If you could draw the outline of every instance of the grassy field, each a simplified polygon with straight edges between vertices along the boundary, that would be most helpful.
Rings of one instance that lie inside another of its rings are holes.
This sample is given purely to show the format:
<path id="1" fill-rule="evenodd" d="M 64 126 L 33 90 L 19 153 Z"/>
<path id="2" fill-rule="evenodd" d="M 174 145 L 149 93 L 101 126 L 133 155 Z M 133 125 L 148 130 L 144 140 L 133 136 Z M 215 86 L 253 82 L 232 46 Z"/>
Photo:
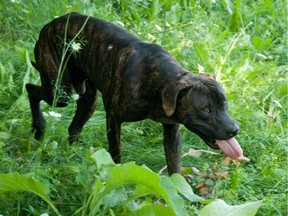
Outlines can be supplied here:
<path id="1" fill-rule="evenodd" d="M 39 76 L 29 62 L 34 59 L 33 50 L 41 27 L 55 17 L 72 11 L 76 11 L 101 18 L 121 26 L 145 41 L 160 44 L 176 58 L 182 66 L 195 73 L 206 71 L 215 74 L 219 82 L 225 87 L 229 101 L 229 114 L 238 121 L 241 131 L 237 138 L 250 162 L 233 163 L 220 154 L 203 153 L 200 157 L 187 156 L 183 157 L 183 171 L 196 194 L 211 200 L 220 198 L 233 205 L 241 204 L 250 201 L 265 200 L 257 215 L 287 215 L 287 73 L 288 69 L 287 58 L 287 1 L 275 0 L 243 0 L 229 1 L 205 0 L 201 1 L 189 0 L 176 1 L 168 0 L 159 1 L 155 0 L 135 1 L 111 0 L 104 1 L 96 0 L 51 0 L 47 1 L 9 0 L 0 3 L 0 173 L 18 172 L 22 174 L 26 174 L 50 186 L 52 193 L 51 199 L 63 215 L 72 215 L 82 204 L 86 186 L 91 184 L 93 162 L 88 158 L 96 149 L 107 148 L 107 142 L 105 124 L 105 112 L 100 98 L 96 111 L 84 128 L 81 139 L 82 144 L 70 146 L 67 141 L 67 129 L 74 113 L 76 104 L 72 99 L 69 107 L 62 109 L 48 107 L 45 103 L 42 104 L 47 120 L 46 135 L 42 141 L 35 141 L 31 132 L 31 117 L 27 94 L 23 86 L 28 82 L 40 83 Z M 157 172 L 166 165 L 162 145 L 162 129 L 160 124 L 147 120 L 134 123 L 125 123 L 122 130 L 123 162 L 134 161 L 139 165 L 144 164 Z M 0 196 L 0 215 L 39 215 L 44 212 L 51 213 L 46 204 L 35 196 L 27 193 L 8 193 Z M 191 148 L 216 152 L 208 147 L 196 136 L 182 127 L 183 155 Z M 188 215 L 196 215 L 200 206 L 186 202 Z M 61 114 L 61 118 L 56 116 L 51 111 Z"/>

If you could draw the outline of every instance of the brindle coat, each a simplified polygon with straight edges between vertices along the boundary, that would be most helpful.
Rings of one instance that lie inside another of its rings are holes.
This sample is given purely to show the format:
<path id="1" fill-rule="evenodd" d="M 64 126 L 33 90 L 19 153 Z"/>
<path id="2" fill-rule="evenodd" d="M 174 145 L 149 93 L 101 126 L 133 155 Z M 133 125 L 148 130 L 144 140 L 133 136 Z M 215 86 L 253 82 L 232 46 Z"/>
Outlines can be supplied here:
<path id="1" fill-rule="evenodd" d="M 109 152 L 116 163 L 120 163 L 120 139 L 121 123 L 142 120 L 148 118 L 162 123 L 164 132 L 164 146 L 169 175 L 179 171 L 181 142 L 180 140 L 179 123 L 184 124 L 188 129 L 197 134 L 209 145 L 216 149 L 215 139 L 228 139 L 236 135 L 239 129 L 238 125 L 227 115 L 227 101 L 222 87 L 211 77 L 203 75 L 195 75 L 181 68 L 175 59 L 160 46 L 143 42 L 126 31 L 108 22 L 95 18 L 82 15 L 78 13 L 73 13 L 57 18 L 43 27 L 34 50 L 36 63 L 32 63 L 40 74 L 42 86 L 37 86 L 33 84 L 26 84 L 30 102 L 36 139 L 41 139 L 46 124 L 39 104 L 42 99 L 52 106 L 54 98 L 55 85 L 63 52 L 64 44 L 68 43 L 79 33 L 74 43 L 81 43 L 81 49 L 72 53 L 68 59 L 71 49 L 66 56 L 68 62 L 61 80 L 61 89 L 62 95 L 55 105 L 59 107 L 66 106 L 73 89 L 80 95 L 77 105 L 76 113 L 68 130 L 70 143 L 77 141 L 84 125 L 94 112 L 96 106 L 98 91 L 102 93 L 103 101 L 106 113 L 107 129 L 107 134 L 109 145 Z"/>

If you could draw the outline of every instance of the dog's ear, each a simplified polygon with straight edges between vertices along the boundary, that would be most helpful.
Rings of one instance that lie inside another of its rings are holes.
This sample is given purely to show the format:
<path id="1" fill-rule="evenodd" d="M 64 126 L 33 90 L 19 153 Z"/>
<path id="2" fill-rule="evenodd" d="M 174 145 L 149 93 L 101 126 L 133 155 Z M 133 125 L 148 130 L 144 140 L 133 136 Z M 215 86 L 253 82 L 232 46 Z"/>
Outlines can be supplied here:
<path id="1" fill-rule="evenodd" d="M 174 114 L 176 107 L 177 98 L 180 91 L 189 87 L 192 84 L 187 80 L 183 79 L 176 82 L 177 83 L 168 86 L 163 89 L 162 94 L 162 106 L 165 113 L 168 117 L 172 116 Z"/>
<path id="2" fill-rule="evenodd" d="M 208 79 L 216 80 L 216 76 L 212 74 L 208 73 L 199 73 L 199 76 L 201 76 Z"/>

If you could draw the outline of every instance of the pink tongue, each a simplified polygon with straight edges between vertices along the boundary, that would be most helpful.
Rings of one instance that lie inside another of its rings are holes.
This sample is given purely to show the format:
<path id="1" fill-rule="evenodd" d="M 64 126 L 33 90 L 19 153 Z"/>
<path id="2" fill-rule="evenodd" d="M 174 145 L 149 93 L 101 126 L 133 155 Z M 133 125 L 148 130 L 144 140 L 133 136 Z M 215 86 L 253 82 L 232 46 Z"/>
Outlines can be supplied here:
<path id="1" fill-rule="evenodd" d="M 235 160 L 242 156 L 243 155 L 243 151 L 239 144 L 235 138 L 232 138 L 228 140 L 216 140 L 216 142 L 225 155 L 229 157 L 234 160 Z"/>

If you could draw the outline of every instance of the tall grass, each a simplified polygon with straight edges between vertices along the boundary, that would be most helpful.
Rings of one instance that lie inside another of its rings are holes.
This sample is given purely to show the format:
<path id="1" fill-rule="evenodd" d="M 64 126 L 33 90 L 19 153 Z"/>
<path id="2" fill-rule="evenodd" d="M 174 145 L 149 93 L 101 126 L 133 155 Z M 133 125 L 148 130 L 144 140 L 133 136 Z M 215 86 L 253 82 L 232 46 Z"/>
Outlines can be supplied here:
<path id="1" fill-rule="evenodd" d="M 63 117 L 57 118 L 49 115 L 50 107 L 42 104 L 48 119 L 46 134 L 42 142 L 35 141 L 30 133 L 30 110 L 24 86 L 27 82 L 40 83 L 38 72 L 31 67 L 30 60 L 34 60 L 33 51 L 40 29 L 53 18 L 71 11 L 77 11 L 104 19 L 121 26 L 146 41 L 160 44 L 170 52 L 182 66 L 196 73 L 204 71 L 214 73 L 221 84 L 225 87 L 229 101 L 229 113 L 239 122 L 241 129 L 238 139 L 244 150 L 245 155 L 252 161 L 242 164 L 225 163 L 221 155 L 204 154 L 197 158 L 184 157 L 182 165 L 185 173 L 192 179 L 191 184 L 200 195 L 202 191 L 197 189 L 201 183 L 207 192 L 205 196 L 211 199 L 222 198 L 230 204 L 237 204 L 255 200 L 266 200 L 260 210 L 259 215 L 282 215 L 286 214 L 287 124 L 287 18 L 286 2 L 282 0 L 232 1 L 191 0 L 177 1 L 166 0 L 126 1 L 75 0 L 71 1 L 31 1 L 17 0 L 0 2 L 0 120 L 0 173 L 16 172 L 28 173 L 36 179 L 52 186 L 52 198 L 62 213 L 75 212 L 86 192 L 81 183 L 83 179 L 87 179 L 87 184 L 93 182 L 89 172 L 93 164 L 86 155 L 93 151 L 107 146 L 105 126 L 105 113 L 100 99 L 95 113 L 85 126 L 81 139 L 82 144 L 75 146 L 69 146 L 67 140 L 67 128 L 72 118 L 76 105 L 73 101 L 69 107 L 64 109 L 55 108 Z M 124 123 L 122 131 L 122 138 L 124 161 L 132 160 L 139 164 L 145 164 L 157 172 L 166 164 L 162 147 L 162 129 L 160 124 L 148 120 L 134 123 Z M 6 202 L 0 202 L 0 214 L 9 215 L 21 215 L 25 214 L 36 215 L 49 211 L 43 203 L 35 197 L 31 197 L 26 194 L 6 194 L 0 198 Z M 182 127 L 183 153 L 190 148 L 210 150 L 200 139 Z M 191 173 L 191 167 L 197 168 L 201 174 Z M 187 206 L 193 213 L 195 208 L 187 202 Z M 227 173 L 226 177 L 221 178 L 219 173 Z M 213 180 L 207 176 L 216 175 Z"/>

